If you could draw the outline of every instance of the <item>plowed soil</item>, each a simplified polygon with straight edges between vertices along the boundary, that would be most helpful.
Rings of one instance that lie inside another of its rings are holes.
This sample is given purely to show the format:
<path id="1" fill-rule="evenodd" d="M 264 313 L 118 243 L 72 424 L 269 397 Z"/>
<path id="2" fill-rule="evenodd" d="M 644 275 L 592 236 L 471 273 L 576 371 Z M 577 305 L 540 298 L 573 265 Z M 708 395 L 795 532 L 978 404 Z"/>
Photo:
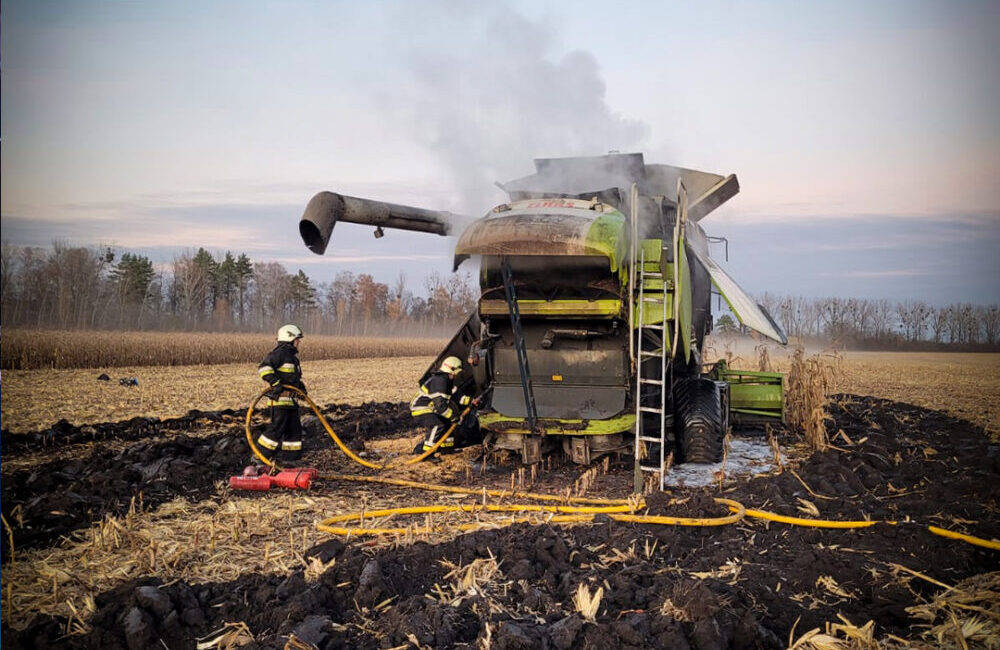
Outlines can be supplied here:
<path id="1" fill-rule="evenodd" d="M 253 638 L 247 648 L 284 648 L 291 637 L 317 648 L 693 648 L 784 648 L 793 627 L 802 632 L 843 616 L 858 624 L 873 620 L 878 634 L 914 637 L 919 633 L 906 609 L 941 589 L 906 568 L 945 584 L 1000 568 L 1000 553 L 930 534 L 927 524 L 1000 540 L 1000 452 L 977 427 L 939 412 L 871 397 L 837 396 L 829 425 L 836 448 L 815 454 L 783 472 L 726 482 L 725 488 L 677 489 L 647 497 L 649 513 L 716 517 L 726 513 L 712 498 L 718 496 L 786 515 L 832 519 L 892 519 L 900 522 L 849 531 L 799 527 L 748 519 L 731 526 L 703 528 L 625 524 L 599 517 L 590 525 L 525 524 L 406 544 L 332 538 L 306 552 L 326 566 L 320 573 L 246 574 L 232 582 L 191 584 L 148 576 L 95 596 L 96 612 L 85 619 L 87 633 L 67 636 L 67 621 L 43 614 L 16 629 L 4 619 L 4 648 L 187 648 L 227 623 L 244 622 Z M 249 460 L 237 411 L 175 419 L 92 426 L 93 432 L 66 426 L 21 438 L 2 437 L 5 464 L 34 454 L 39 462 L 32 468 L 3 471 L 3 514 L 13 526 L 15 548 L 54 546 L 68 532 L 91 524 L 108 512 L 122 512 L 140 492 L 145 509 L 181 495 L 187 499 L 266 498 L 272 493 L 242 496 L 220 489 L 219 484 Z M 412 436 L 404 405 L 380 404 L 361 407 L 330 406 L 337 429 L 359 449 L 368 441 Z M 631 461 L 616 461 L 590 492 L 622 497 L 631 480 Z M 547 491 L 567 486 L 580 471 L 560 463 L 538 479 Z M 604 590 L 593 620 L 585 620 L 572 601 L 583 584 L 588 594 Z M 502 487 L 513 468 L 489 465 L 473 483 Z M 327 481 L 314 485 L 314 493 L 358 491 L 358 484 Z M 314 436 L 314 459 L 332 459 L 330 444 Z M 449 462 L 472 462 L 477 455 L 471 448 Z M 70 450 L 76 460 L 43 460 Z M 466 482 L 446 472 L 443 481 Z"/>

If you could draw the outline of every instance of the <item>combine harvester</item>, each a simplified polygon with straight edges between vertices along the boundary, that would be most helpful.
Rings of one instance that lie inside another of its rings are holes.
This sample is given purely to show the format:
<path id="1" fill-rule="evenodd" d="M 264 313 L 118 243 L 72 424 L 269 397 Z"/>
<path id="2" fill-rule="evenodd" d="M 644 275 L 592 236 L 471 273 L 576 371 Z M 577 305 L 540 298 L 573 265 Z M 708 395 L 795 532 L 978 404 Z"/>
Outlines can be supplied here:
<path id="1" fill-rule="evenodd" d="M 605 156 L 535 160 L 536 173 L 500 185 L 510 199 L 479 219 L 323 192 L 311 199 L 298 226 L 305 245 L 315 253 L 324 254 L 337 221 L 375 226 L 377 238 L 388 228 L 455 236 L 454 269 L 473 256 L 480 257 L 480 301 L 429 371 L 450 355 L 478 361 L 458 378 L 466 391 L 484 395 L 480 421 L 490 445 L 518 452 L 525 463 L 538 463 L 544 454 L 560 448 L 576 462 L 584 465 L 607 453 L 634 453 L 636 489 L 652 474 L 662 487 L 669 453 L 679 462 L 710 463 L 721 461 L 728 426 L 782 419 L 783 381 L 781 374 L 732 370 L 719 363 L 704 372 L 702 350 L 712 326 L 711 300 L 714 285 L 742 324 L 779 343 L 787 343 L 783 329 L 709 256 L 709 240 L 699 222 L 740 190 L 736 177 L 644 162 L 642 154 L 613 154 Z"/>

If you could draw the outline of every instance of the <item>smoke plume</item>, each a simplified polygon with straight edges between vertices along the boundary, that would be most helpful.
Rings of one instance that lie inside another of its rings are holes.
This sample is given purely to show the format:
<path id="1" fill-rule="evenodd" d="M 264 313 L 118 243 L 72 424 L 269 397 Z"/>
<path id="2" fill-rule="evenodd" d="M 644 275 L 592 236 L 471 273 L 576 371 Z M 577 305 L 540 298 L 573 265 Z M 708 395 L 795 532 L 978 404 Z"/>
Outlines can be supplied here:
<path id="1" fill-rule="evenodd" d="M 648 134 L 647 124 L 613 113 L 606 100 L 606 88 L 596 57 L 581 48 L 561 55 L 552 44 L 562 36 L 568 37 L 557 22 L 534 22 L 502 3 L 470 3 L 429 5 L 408 3 L 400 7 L 396 29 L 400 39 L 389 47 L 397 48 L 402 78 L 383 94 L 393 119 L 405 120 L 409 131 L 449 169 L 455 190 L 454 210 L 475 216 L 504 199 L 492 183 L 534 173 L 532 158 L 604 154 L 611 150 L 630 151 L 642 146 Z M 436 25 L 433 31 L 410 32 L 419 11 L 420 25 Z M 606 35 L 580 35 L 589 42 L 608 44 Z"/>

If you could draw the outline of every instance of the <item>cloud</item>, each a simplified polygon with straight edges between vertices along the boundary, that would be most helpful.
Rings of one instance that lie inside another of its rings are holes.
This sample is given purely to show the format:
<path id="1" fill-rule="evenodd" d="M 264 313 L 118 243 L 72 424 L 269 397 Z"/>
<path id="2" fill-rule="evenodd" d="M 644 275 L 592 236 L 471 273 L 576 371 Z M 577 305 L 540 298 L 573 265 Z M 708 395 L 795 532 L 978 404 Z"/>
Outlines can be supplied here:
<path id="1" fill-rule="evenodd" d="M 930 275 L 927 271 L 912 269 L 890 269 L 886 270 L 858 270 L 838 272 L 829 272 L 820 274 L 824 277 L 833 277 L 863 279 L 877 279 L 903 277 L 912 277 Z"/>

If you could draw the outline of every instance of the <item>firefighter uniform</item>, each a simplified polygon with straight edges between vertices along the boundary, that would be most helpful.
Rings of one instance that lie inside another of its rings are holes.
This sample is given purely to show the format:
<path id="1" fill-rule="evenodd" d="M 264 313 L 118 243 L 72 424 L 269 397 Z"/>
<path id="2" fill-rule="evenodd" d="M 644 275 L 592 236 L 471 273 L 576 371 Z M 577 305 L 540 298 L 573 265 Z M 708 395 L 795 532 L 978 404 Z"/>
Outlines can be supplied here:
<path id="1" fill-rule="evenodd" d="M 420 426 L 426 429 L 425 440 L 414 449 L 414 453 L 422 453 L 431 449 L 460 416 L 463 408 L 472 402 L 471 396 L 459 394 L 453 380 L 454 371 L 445 371 L 443 365 L 441 370 L 432 373 L 420 387 L 410 404 L 411 414 Z M 451 451 L 455 446 L 454 431 L 439 447 L 440 451 Z"/>
<path id="2" fill-rule="evenodd" d="M 298 351 L 293 341 L 279 341 L 278 345 L 267 355 L 258 368 L 258 375 L 275 389 L 269 394 L 268 405 L 271 409 L 271 421 L 268 427 L 257 439 L 257 443 L 264 455 L 271 459 L 279 452 L 281 460 L 292 461 L 298 460 L 302 454 L 302 427 L 294 391 L 279 388 L 283 385 L 290 385 L 305 391 L 305 386 L 301 378 L 301 369 L 298 357 Z"/>

